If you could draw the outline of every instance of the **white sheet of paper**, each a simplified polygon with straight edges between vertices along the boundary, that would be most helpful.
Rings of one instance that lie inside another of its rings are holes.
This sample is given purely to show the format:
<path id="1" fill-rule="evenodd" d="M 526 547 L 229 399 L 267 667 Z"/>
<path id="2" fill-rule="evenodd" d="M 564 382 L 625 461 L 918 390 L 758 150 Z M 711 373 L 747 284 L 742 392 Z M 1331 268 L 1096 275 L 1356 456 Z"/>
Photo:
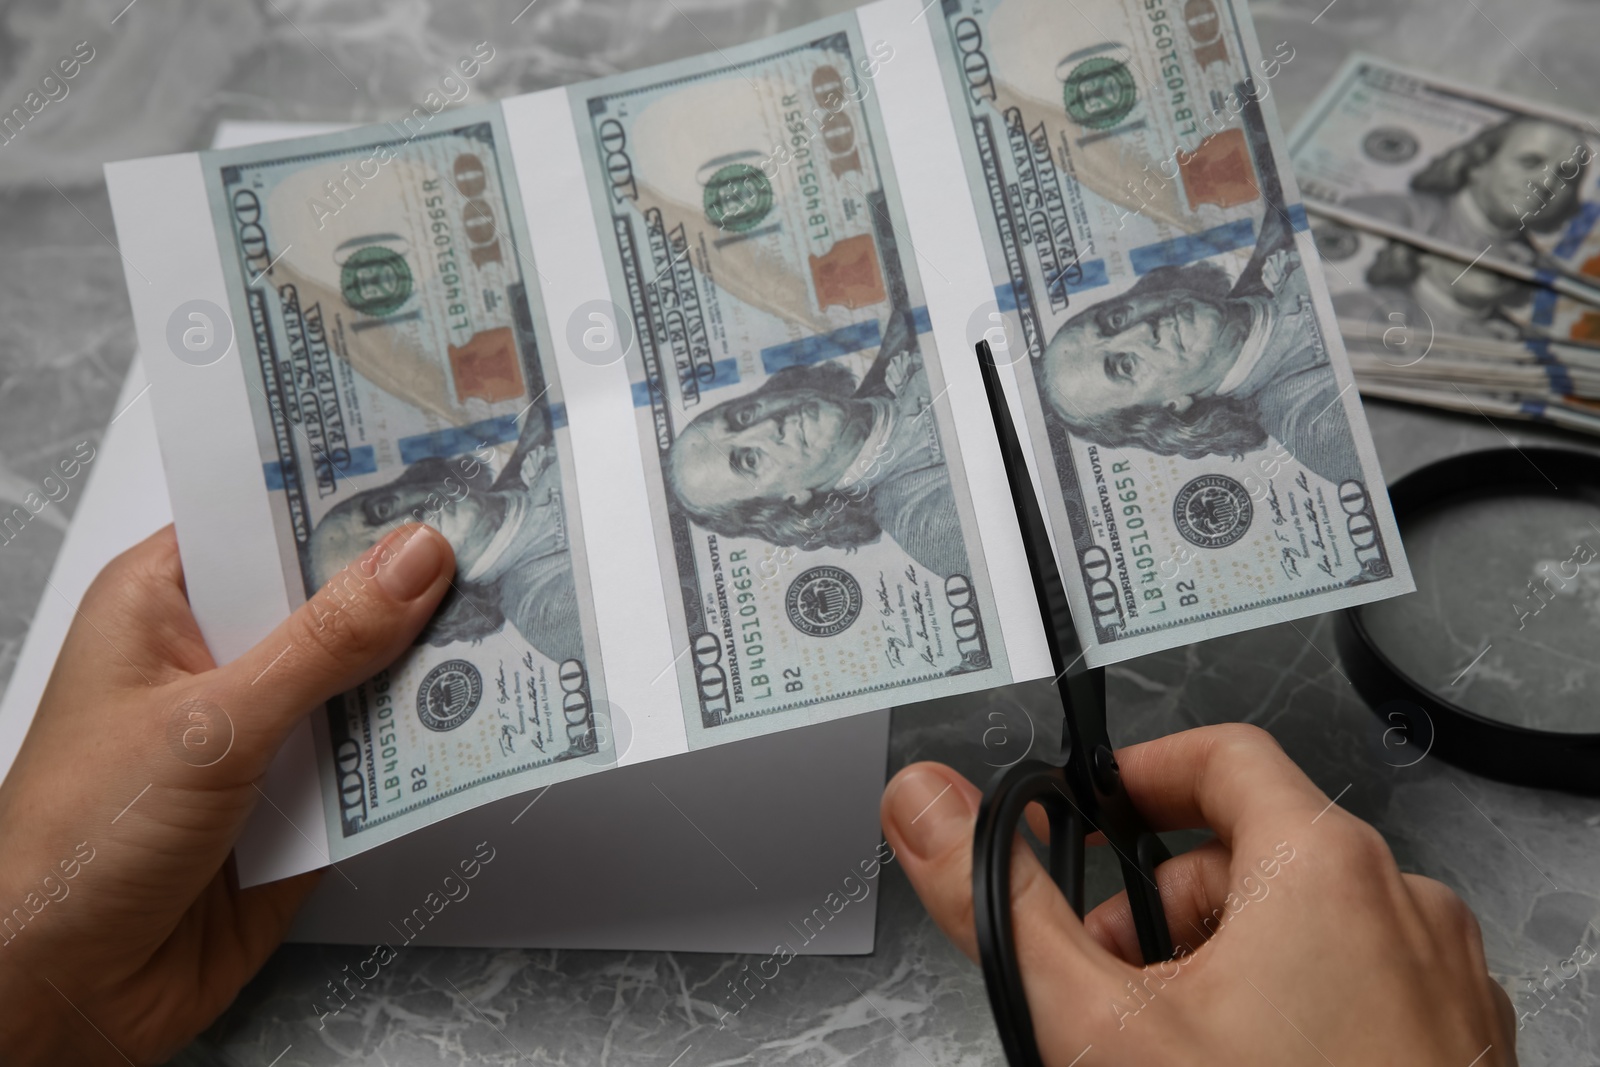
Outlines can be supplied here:
<path id="1" fill-rule="evenodd" d="M 313 896 L 290 935 L 292 940 L 363 943 L 744 952 L 770 952 L 781 939 L 799 953 L 864 953 L 872 950 L 876 910 L 867 897 L 831 916 L 820 934 L 805 940 L 789 926 L 812 915 L 830 893 L 849 896 L 846 874 L 875 890 L 859 873 L 878 848 L 877 802 L 885 777 L 889 712 L 884 711 L 610 772 L 479 808 L 341 864 Z M 136 360 L 91 468 L 88 482 L 0 708 L 0 776 L 14 761 L 83 592 L 106 562 L 173 519 L 144 369 Z M 468 896 L 433 913 L 424 902 L 448 899 L 440 883 L 484 841 L 496 856 L 468 886 Z M 321 132 L 326 126 L 227 122 L 218 130 L 218 147 Z M 250 883 L 271 879 L 274 868 L 295 867 L 269 844 L 260 849 Z M 431 921 L 406 920 L 422 907 Z"/>
<path id="2" fill-rule="evenodd" d="M 910 239 L 921 260 L 938 265 L 923 281 L 978 522 L 1013 681 L 1053 673 L 978 369 L 967 354 L 966 325 L 951 309 L 978 307 L 994 295 L 976 216 L 963 182 L 948 180 L 963 169 L 951 118 L 925 105 L 943 94 L 934 47 L 915 0 L 880 0 L 857 11 L 866 39 L 889 41 L 897 57 L 875 81 L 901 188 Z M 237 347 L 218 362 L 200 369 L 169 359 L 150 360 L 152 390 L 179 529 L 205 529 L 206 537 L 179 537 L 197 619 L 218 658 L 232 659 L 265 635 L 297 602 L 278 567 L 238 567 L 238 561 L 280 558 L 267 498 L 260 485 L 235 475 L 260 463 Z M 612 561 L 590 575 L 602 647 L 629 651 L 603 657 L 607 694 L 632 720 L 633 740 L 618 769 L 685 752 L 687 744 L 679 700 L 655 684 L 674 655 L 639 474 L 642 464 L 628 389 L 619 387 L 620 366 L 592 367 L 565 350 L 557 338 L 556 350 L 582 490 L 579 500 L 590 557 Z M 121 246 L 128 255 L 135 321 L 142 348 L 164 352 L 170 311 L 188 300 L 203 299 L 227 307 L 221 262 L 198 157 L 192 154 L 111 164 L 107 171 Z M 328 863 L 328 837 L 309 722 L 287 744 L 262 787 L 272 803 L 259 808 L 238 849 L 241 881 L 248 886 Z M 564 88 L 504 100 L 503 106 L 524 204 L 565 204 L 585 195 L 571 108 Z M 609 292 L 593 220 L 586 211 L 530 211 L 529 234 L 536 262 L 561 263 L 543 292 L 547 313 L 558 321 L 591 294 Z M 608 477 L 583 477 L 585 469 L 608 471 Z"/>

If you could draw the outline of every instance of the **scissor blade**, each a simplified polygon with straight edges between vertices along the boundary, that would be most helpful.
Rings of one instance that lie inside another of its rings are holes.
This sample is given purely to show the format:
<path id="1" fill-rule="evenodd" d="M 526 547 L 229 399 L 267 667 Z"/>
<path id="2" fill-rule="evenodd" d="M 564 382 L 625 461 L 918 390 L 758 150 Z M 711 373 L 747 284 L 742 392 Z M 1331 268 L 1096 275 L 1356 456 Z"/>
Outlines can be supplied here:
<path id="1" fill-rule="evenodd" d="M 1010 490 L 1022 535 L 1056 676 L 1081 663 L 1082 651 L 1071 617 L 1070 606 L 1028 468 L 1022 443 L 1015 428 L 988 342 L 980 341 L 977 346 L 978 360 L 1000 444 Z"/>

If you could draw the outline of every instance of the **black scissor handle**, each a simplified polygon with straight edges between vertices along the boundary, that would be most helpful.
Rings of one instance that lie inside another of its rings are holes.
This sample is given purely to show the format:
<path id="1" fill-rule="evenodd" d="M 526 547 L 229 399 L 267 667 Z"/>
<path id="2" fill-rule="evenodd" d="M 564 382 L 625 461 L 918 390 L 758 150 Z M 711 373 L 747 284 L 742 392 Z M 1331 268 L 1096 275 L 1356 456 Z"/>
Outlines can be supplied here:
<path id="1" fill-rule="evenodd" d="M 973 883 L 975 932 L 988 996 L 1008 1063 L 1015 1067 L 1043 1067 L 1017 959 L 1011 903 L 1011 854 L 1016 833 L 1028 804 L 1037 801 L 1046 809 L 1050 823 L 1049 872 L 1081 916 L 1084 896 L 1083 856 L 1087 825 L 1079 813 L 1063 802 L 1066 779 L 1062 769 L 1037 760 L 1026 760 L 1003 771 L 985 793 L 976 822 L 973 858 Z"/>
<path id="2" fill-rule="evenodd" d="M 1080 919 L 1085 913 L 1085 838 L 1100 829 L 1117 850 L 1142 953 L 1147 964 L 1172 958 L 1171 936 L 1154 878 L 1156 867 L 1171 856 L 1161 839 L 1149 829 L 1126 835 L 1108 825 L 1097 825 L 1075 799 L 1064 768 L 1039 760 L 1027 760 L 1002 771 L 990 785 L 980 806 L 974 834 L 973 879 L 975 933 L 988 996 L 1008 1063 L 1013 1067 L 1043 1067 L 1018 963 L 1015 925 L 1011 907 L 1011 853 L 1028 804 L 1038 802 L 1047 815 L 1050 828 L 1048 871 Z M 1119 790 L 1117 796 L 1127 805 L 1127 795 Z"/>

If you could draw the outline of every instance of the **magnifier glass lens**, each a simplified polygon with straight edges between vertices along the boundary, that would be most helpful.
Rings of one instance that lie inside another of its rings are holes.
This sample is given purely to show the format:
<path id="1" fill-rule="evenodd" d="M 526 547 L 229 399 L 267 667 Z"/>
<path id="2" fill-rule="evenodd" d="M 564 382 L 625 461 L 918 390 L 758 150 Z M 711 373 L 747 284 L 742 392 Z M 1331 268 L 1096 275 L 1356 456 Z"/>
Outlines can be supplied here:
<path id="1" fill-rule="evenodd" d="M 1511 492 L 1455 502 L 1408 517 L 1403 538 L 1418 592 L 1362 608 L 1362 618 L 1373 642 L 1401 672 L 1445 700 L 1497 721 L 1546 731 L 1588 733 L 1600 731 L 1600 579 L 1600 506 L 1588 501 Z"/>

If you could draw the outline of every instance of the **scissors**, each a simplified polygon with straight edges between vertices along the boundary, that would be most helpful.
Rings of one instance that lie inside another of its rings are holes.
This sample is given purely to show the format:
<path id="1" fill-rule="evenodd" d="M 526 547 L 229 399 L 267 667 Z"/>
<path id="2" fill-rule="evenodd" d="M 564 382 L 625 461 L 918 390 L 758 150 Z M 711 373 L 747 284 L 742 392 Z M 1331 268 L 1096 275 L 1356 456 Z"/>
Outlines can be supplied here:
<path id="1" fill-rule="evenodd" d="M 976 935 L 987 992 L 1010 1067 L 1043 1067 L 1016 955 L 1011 899 L 1011 853 L 1028 804 L 1039 802 L 1049 820 L 1048 871 L 1080 919 L 1085 913 L 1085 838 L 1097 830 L 1117 852 L 1143 959 L 1147 964 L 1173 959 L 1173 947 L 1155 878 L 1155 869 L 1172 854 L 1136 810 L 1123 785 L 1107 732 L 1104 669 L 1086 666 L 1050 540 L 989 345 L 981 340 L 976 348 L 1043 621 L 1065 723 L 1060 760 L 1027 759 L 1001 771 L 989 785 L 979 809 L 974 837 L 973 886 Z"/>

